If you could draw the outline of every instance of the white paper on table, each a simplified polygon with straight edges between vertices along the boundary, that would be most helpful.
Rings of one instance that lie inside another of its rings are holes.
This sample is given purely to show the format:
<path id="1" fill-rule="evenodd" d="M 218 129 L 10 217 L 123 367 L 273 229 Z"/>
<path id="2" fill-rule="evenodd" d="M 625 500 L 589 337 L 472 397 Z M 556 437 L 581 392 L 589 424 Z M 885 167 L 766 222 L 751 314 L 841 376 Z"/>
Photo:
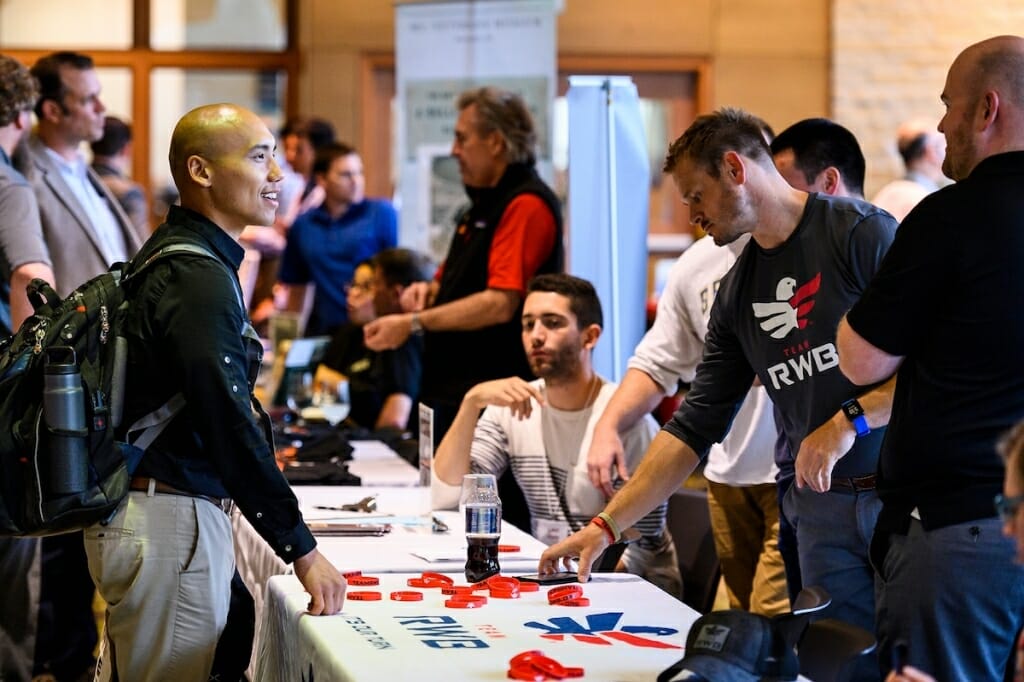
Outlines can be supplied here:
<path id="1" fill-rule="evenodd" d="M 432 548 L 425 548 L 414 550 L 411 554 L 430 563 L 466 562 L 466 545 L 460 547 Z M 506 560 L 540 560 L 540 552 L 521 551 L 519 552 L 505 552 L 499 553 L 498 561 Z"/>

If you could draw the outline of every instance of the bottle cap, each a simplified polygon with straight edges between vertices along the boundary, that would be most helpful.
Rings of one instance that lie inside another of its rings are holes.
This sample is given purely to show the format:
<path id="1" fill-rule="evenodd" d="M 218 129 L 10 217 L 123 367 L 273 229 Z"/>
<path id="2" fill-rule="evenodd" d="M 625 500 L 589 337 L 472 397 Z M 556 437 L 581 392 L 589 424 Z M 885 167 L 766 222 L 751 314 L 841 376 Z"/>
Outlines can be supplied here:
<path id="1" fill-rule="evenodd" d="M 517 545 L 505 544 L 498 544 L 498 551 L 502 553 L 508 553 L 519 552 L 521 551 L 521 547 Z"/>

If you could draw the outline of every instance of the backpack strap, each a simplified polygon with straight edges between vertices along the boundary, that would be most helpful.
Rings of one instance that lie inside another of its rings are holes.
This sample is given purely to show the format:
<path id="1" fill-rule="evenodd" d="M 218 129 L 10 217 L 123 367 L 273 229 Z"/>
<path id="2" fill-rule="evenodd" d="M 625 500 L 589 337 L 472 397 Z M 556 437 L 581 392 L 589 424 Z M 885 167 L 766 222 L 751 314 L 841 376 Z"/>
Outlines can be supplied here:
<path id="1" fill-rule="evenodd" d="M 172 396 L 166 403 L 135 421 L 127 430 L 126 439 L 135 447 L 142 451 L 147 449 L 186 405 L 185 397 L 179 392 Z M 124 278 L 123 284 L 146 270 L 150 266 L 160 259 L 176 254 L 185 253 L 202 256 L 223 264 L 209 249 L 191 242 L 175 242 L 167 245 L 154 252 L 144 261 Z M 242 335 L 251 328 L 240 286 L 235 276 L 229 271 L 229 278 L 232 283 L 243 317 Z M 131 441 L 131 433 L 141 432 L 135 442 Z"/>
<path id="2" fill-rule="evenodd" d="M 224 265 L 210 250 L 198 244 L 190 242 L 176 242 L 167 245 L 154 252 L 136 268 L 131 271 L 125 278 L 125 282 L 135 277 L 157 261 L 167 256 L 179 253 L 188 253 L 209 258 Z M 243 317 L 247 317 L 246 308 L 240 286 L 235 276 L 230 276 L 239 306 L 243 313 Z"/>
<path id="3" fill-rule="evenodd" d="M 178 392 L 159 408 L 141 417 L 128 427 L 126 438 L 129 443 L 143 451 L 149 447 L 169 424 L 174 417 L 185 407 L 186 401 L 182 393 Z M 131 434 L 141 431 L 141 435 L 135 440 L 131 441 Z"/>

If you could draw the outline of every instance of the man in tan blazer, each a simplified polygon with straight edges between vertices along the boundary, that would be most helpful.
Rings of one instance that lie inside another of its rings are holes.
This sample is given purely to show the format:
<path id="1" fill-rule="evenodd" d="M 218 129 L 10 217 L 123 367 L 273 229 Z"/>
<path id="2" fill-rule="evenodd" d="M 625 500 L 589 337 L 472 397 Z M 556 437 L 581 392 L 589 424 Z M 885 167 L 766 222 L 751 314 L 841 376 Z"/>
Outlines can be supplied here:
<path id="1" fill-rule="evenodd" d="M 69 52 L 59 52 L 40 59 L 31 69 L 40 84 L 40 97 L 35 107 L 38 124 L 36 132 L 27 141 L 22 171 L 30 181 L 36 194 L 45 239 L 50 252 L 58 293 L 65 295 L 90 278 L 106 271 L 112 263 L 128 259 L 138 250 L 145 236 L 138 233 L 115 197 L 85 161 L 80 152 L 81 144 L 99 139 L 103 133 L 105 107 L 99 98 L 100 84 L 91 57 Z"/>
<path id="2" fill-rule="evenodd" d="M 142 239 L 112 193 L 89 167 L 80 151 L 81 145 L 103 136 L 105 108 L 99 97 L 100 85 L 91 57 L 69 52 L 60 52 L 41 58 L 30 70 L 39 83 L 39 97 L 34 109 L 38 122 L 36 132 L 27 140 L 18 168 L 28 179 L 36 195 L 44 237 L 51 260 L 57 293 L 65 296 L 90 278 L 106 271 L 112 263 L 129 259 L 141 247 Z M 33 675 L 53 674 L 57 679 L 77 679 L 91 672 L 97 635 L 92 609 L 93 589 L 80 532 L 42 539 L 40 603 Z"/>

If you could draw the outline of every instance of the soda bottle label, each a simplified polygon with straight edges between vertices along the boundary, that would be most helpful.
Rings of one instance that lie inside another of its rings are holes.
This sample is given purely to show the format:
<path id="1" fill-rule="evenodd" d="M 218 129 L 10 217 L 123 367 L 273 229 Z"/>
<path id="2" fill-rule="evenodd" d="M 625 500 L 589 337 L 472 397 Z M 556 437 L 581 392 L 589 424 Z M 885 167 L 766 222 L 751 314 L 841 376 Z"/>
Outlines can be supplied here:
<path id="1" fill-rule="evenodd" d="M 467 535 L 482 535 L 495 536 L 500 535 L 500 521 L 499 510 L 496 505 L 467 505 L 465 509 L 465 526 Z"/>

